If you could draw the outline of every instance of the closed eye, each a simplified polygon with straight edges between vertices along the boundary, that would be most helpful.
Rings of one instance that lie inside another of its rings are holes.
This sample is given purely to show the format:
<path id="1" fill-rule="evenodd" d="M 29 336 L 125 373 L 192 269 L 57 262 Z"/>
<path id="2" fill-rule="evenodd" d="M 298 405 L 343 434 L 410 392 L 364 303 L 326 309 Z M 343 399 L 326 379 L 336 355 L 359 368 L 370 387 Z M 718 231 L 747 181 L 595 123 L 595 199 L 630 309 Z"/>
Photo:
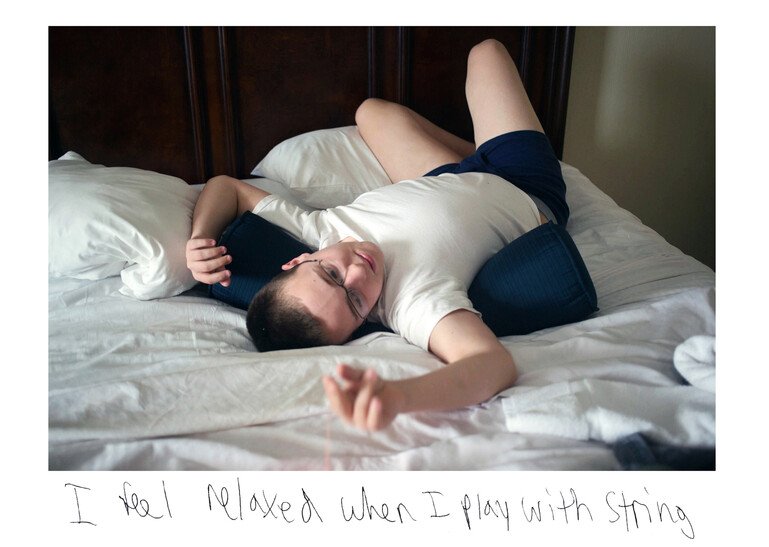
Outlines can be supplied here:
<path id="1" fill-rule="evenodd" d="M 325 273 L 337 284 L 341 286 L 344 280 L 338 270 L 332 266 L 329 266 L 323 263 L 321 266 Z"/>
<path id="2" fill-rule="evenodd" d="M 356 320 L 362 318 L 361 314 L 355 308 L 364 309 L 362 304 L 363 300 L 357 292 L 347 289 L 343 284 L 343 280 L 337 281 L 340 276 L 338 270 L 323 264 L 319 267 L 324 274 L 319 276 L 329 285 L 341 288 L 345 293 L 345 299 L 351 312 Z"/>
<path id="3" fill-rule="evenodd" d="M 318 268 L 320 269 L 319 276 L 323 281 L 331 286 L 342 286 L 336 279 L 335 275 L 331 269 L 324 265 L 322 265 Z M 336 275 L 338 276 L 338 272 Z"/>
<path id="4" fill-rule="evenodd" d="M 363 304 L 363 300 L 359 293 L 351 290 L 347 292 L 356 308 L 361 309 L 364 307 Z"/>

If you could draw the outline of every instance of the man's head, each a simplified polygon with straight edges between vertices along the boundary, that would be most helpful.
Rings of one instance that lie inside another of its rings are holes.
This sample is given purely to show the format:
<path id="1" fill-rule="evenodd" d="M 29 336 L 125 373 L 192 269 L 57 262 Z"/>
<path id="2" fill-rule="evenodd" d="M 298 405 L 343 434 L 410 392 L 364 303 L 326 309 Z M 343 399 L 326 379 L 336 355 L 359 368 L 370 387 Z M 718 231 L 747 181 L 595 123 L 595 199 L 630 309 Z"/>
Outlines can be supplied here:
<path id="1" fill-rule="evenodd" d="M 361 242 L 349 238 L 314 253 L 305 253 L 282 265 L 283 271 L 260 291 L 250 305 L 247 318 L 248 329 L 258 349 L 262 351 L 344 343 L 363 322 L 375 305 L 381 293 L 384 282 L 384 256 L 378 246 L 370 242 Z"/>

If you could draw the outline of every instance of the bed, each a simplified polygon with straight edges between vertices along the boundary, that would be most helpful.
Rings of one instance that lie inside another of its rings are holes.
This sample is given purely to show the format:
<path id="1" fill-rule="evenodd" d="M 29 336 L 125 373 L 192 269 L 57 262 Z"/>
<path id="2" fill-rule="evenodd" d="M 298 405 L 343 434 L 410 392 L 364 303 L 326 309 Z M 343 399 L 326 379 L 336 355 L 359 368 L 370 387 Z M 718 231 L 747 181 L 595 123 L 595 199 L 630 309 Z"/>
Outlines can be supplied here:
<path id="1" fill-rule="evenodd" d="M 402 415 L 382 433 L 366 434 L 350 428 L 330 414 L 319 379 L 340 363 L 370 366 L 389 379 L 420 374 L 441 366 L 436 358 L 389 332 L 375 332 L 342 346 L 264 353 L 256 352 L 245 330 L 244 312 L 211 298 L 203 286 L 191 284 L 178 265 L 196 196 L 206 179 L 223 172 L 302 201 L 347 200 L 377 175 L 355 137 L 353 114 L 360 101 L 372 95 L 404 103 L 466 138 L 471 127 L 462 92 L 465 54 L 473 44 L 491 36 L 508 45 L 558 157 L 562 154 L 573 32 L 570 28 L 50 28 L 49 255 L 49 469 L 58 470 L 602 470 L 645 468 L 712 468 L 715 446 L 715 272 L 677 249 L 606 195 L 573 165 L 561 164 L 572 214 L 567 227 L 595 284 L 599 310 L 583 321 L 501 339 L 517 363 L 521 376 L 516 385 L 483 404 L 455 411 Z M 298 164 L 322 167 L 323 177 L 298 172 Z M 457 90 L 436 101 L 434 89 Z M 82 171 L 94 175 L 86 183 L 76 179 Z"/>

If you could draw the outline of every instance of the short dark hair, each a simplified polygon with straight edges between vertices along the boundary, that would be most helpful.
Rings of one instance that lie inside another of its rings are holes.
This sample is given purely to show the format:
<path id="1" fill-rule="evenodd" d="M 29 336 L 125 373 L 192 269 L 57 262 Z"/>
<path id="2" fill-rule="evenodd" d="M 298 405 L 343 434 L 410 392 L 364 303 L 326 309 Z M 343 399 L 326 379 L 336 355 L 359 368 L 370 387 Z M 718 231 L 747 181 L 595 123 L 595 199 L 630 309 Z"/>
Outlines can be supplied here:
<path id="1" fill-rule="evenodd" d="M 258 292 L 250 303 L 246 319 L 247 329 L 259 352 L 287 349 L 295 349 L 328 345 L 331 341 L 321 322 L 296 298 L 284 292 L 284 285 L 297 268 L 293 268 L 277 275 Z"/>

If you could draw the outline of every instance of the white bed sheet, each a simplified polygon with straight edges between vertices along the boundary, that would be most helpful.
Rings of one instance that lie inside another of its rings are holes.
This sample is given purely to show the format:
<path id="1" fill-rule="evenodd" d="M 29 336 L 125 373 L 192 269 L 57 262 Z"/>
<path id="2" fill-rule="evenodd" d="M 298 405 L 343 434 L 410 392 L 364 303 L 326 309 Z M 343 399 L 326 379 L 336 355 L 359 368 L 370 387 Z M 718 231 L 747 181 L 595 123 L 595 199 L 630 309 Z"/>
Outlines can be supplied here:
<path id="1" fill-rule="evenodd" d="M 715 393 L 687 384 L 674 365 L 675 349 L 693 338 L 715 336 L 715 275 L 710 269 L 675 248 L 611 200 L 576 169 L 563 164 L 572 216 L 568 227 L 594 279 L 601 311 L 580 323 L 502 339 L 515 358 L 522 375 L 517 385 L 486 404 L 451 412 L 403 415 L 386 431 L 370 435 L 348 428 L 329 414 L 319 379 L 339 362 L 372 366 L 389 379 L 424 373 L 441 365 L 437 359 L 391 334 L 374 334 L 344 346 L 255 354 L 244 327 L 244 312 L 203 297 L 198 290 L 168 299 L 141 303 L 119 294 L 120 278 L 91 282 L 61 279 L 49 283 L 49 464 L 52 469 L 574 469 L 617 469 L 609 444 L 626 434 L 640 431 L 657 440 L 683 446 L 715 446 Z M 703 365 L 715 370 L 715 359 Z"/>

